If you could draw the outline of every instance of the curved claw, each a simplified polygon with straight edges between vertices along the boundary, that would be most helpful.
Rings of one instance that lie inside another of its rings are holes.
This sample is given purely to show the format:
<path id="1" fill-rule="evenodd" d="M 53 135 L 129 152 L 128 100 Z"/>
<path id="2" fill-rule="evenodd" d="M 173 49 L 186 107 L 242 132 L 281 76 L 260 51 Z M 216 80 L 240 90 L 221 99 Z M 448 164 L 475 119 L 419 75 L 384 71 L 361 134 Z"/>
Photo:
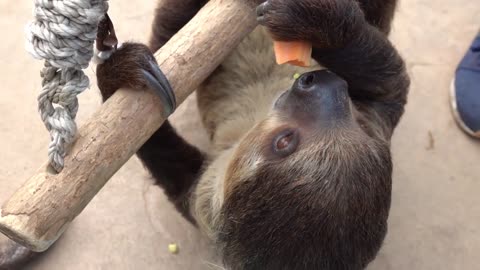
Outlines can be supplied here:
<path id="1" fill-rule="evenodd" d="M 269 1 L 265 1 L 265 2 L 259 5 L 256 9 L 257 21 L 261 24 L 265 22 L 265 15 L 267 11 L 268 10 L 270 5 Z"/>
<path id="2" fill-rule="evenodd" d="M 152 61 L 150 61 L 150 66 L 153 73 L 153 74 L 163 86 L 167 89 L 167 93 L 171 102 L 174 111 L 176 108 L 176 98 L 172 88 L 168 80 L 164 74 L 161 70 L 156 62 Z"/>
<path id="3" fill-rule="evenodd" d="M 176 99 L 172 89 L 168 81 L 168 80 L 158 66 L 154 61 L 149 61 L 150 66 L 150 70 L 141 69 L 141 71 L 145 78 L 147 85 L 155 91 L 155 92 L 160 98 L 166 107 L 166 111 L 169 115 L 173 113 L 176 108 Z"/>

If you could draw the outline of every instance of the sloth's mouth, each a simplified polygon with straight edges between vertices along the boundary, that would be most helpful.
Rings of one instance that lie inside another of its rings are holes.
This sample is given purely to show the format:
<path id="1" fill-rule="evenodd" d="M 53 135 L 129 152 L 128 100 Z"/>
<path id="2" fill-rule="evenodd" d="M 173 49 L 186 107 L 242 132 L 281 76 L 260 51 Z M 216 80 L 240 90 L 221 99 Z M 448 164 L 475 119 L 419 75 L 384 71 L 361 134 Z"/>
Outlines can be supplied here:
<path id="1" fill-rule="evenodd" d="M 282 99 L 286 99 L 285 98 L 287 94 L 290 90 L 286 90 L 277 97 L 273 105 L 273 108 L 277 108 Z"/>

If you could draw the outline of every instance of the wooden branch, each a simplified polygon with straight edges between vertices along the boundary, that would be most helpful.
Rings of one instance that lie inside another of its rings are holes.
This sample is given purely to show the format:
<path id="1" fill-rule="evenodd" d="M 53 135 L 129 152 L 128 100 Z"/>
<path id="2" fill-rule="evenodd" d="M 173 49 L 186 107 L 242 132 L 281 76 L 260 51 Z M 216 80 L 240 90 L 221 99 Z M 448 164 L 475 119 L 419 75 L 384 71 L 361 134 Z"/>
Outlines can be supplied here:
<path id="1" fill-rule="evenodd" d="M 44 164 L 0 209 L 0 231 L 15 241 L 35 251 L 44 251 L 60 237 L 70 223 L 85 207 L 118 169 L 122 166 L 161 125 L 167 119 L 159 100 L 151 91 L 119 89 L 79 131 L 79 136 L 65 160 L 65 166 L 61 174 L 55 174 Z M 239 43 L 256 25 L 254 9 L 259 0 L 210 0 L 208 4 L 177 34 L 163 47 L 155 55 L 160 67 L 169 80 L 176 94 L 177 104 L 181 104 Z"/>

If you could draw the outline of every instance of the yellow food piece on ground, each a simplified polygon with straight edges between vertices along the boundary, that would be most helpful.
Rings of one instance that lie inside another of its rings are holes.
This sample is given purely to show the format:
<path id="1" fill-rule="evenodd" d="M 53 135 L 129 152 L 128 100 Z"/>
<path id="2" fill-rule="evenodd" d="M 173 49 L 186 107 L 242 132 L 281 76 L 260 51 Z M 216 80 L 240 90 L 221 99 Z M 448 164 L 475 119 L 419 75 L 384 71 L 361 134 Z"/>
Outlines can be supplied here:
<path id="1" fill-rule="evenodd" d="M 179 252 L 179 248 L 177 244 L 173 243 L 171 244 L 169 244 L 168 247 L 169 252 L 173 254 L 177 254 Z"/>

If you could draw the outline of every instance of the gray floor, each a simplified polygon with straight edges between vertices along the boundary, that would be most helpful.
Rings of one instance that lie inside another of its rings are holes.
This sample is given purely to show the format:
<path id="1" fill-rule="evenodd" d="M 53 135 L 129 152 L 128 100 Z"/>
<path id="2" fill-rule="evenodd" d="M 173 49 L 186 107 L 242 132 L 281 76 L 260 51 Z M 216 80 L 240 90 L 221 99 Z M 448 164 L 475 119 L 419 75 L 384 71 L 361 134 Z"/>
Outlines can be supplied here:
<path id="1" fill-rule="evenodd" d="M 389 233 L 384 246 L 376 261 L 370 266 L 369 270 L 408 269 L 436 270 L 440 269 L 459 270 L 479 269 L 480 239 L 480 142 L 470 139 L 457 129 L 448 108 L 448 90 L 455 67 L 480 26 L 480 2 L 473 0 L 403 0 L 398 12 L 392 39 L 407 61 L 413 81 L 406 113 L 396 132 L 393 142 L 394 170 L 394 192 Z M 205 240 L 172 209 L 159 189 L 155 187 L 137 160 L 133 158 L 115 176 L 77 219 L 56 246 L 42 260 L 28 268 L 33 270 L 142 269 L 219 269 L 215 264 Z M 24 51 L 24 24 L 31 19 L 31 1 L 12 1 L 0 0 L 0 26 L 3 38 L 0 43 L 1 83 L 4 90 L 0 92 L 0 163 L 0 201 L 4 200 L 31 175 L 45 159 L 48 137 L 36 111 L 36 97 L 39 90 L 39 78 L 40 62 L 32 60 Z M 111 1 L 111 14 L 116 23 L 119 37 L 123 39 L 145 41 L 149 32 L 154 1 L 137 1 L 134 8 L 125 0 Z M 195 132 L 196 118 L 186 114 L 195 115 L 194 103 L 190 103 L 175 115 L 176 123 L 193 142 L 204 144 L 204 138 Z M 79 122 L 84 122 L 100 105 L 97 89 L 93 87 L 80 98 Z M 166 248 L 170 242 L 178 243 L 181 250 L 178 255 L 171 255 Z"/>

